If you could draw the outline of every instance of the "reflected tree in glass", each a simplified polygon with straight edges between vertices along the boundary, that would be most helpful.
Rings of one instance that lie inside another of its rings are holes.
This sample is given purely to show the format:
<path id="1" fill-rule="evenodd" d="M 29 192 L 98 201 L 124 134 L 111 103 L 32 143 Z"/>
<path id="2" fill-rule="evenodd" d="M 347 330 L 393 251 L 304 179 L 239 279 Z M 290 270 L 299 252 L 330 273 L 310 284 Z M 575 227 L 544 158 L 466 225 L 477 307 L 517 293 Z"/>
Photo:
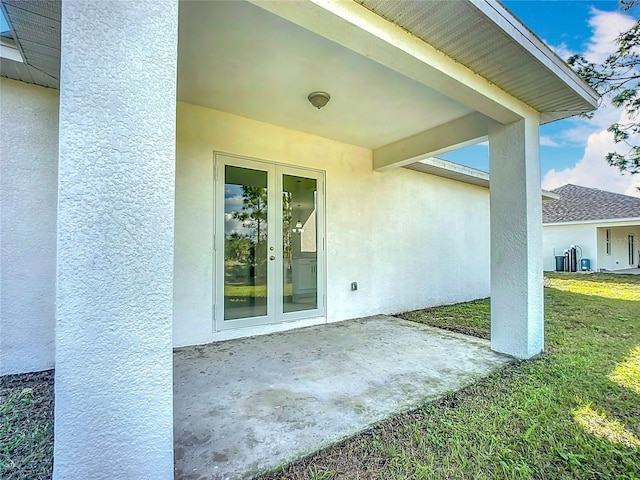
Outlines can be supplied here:
<path id="1" fill-rule="evenodd" d="M 266 188 L 260 187 L 255 187 L 242 185 L 242 212 L 233 212 L 233 218 L 242 222 L 244 227 L 252 230 L 252 239 L 256 244 L 261 242 L 266 241 L 267 233 L 266 225 L 267 219 L 267 192 Z"/>
<path id="2" fill-rule="evenodd" d="M 230 166 L 225 166 L 225 236 L 224 257 L 225 261 L 224 294 L 225 299 L 224 316 L 226 320 L 266 315 L 267 311 L 267 251 L 268 231 L 267 226 L 268 204 L 267 179 L 266 172 Z"/>

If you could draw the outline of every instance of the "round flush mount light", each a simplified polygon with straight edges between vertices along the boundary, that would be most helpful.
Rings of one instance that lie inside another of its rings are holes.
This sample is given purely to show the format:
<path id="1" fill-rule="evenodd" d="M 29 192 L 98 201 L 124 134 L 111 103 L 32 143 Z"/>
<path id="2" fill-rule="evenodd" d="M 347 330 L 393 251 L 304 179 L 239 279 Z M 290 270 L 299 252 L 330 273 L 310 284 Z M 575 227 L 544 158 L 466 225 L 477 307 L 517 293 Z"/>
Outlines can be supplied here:
<path id="1" fill-rule="evenodd" d="M 321 91 L 316 91 L 309 94 L 308 97 L 309 102 L 316 108 L 320 109 L 326 105 L 329 101 L 331 97 L 330 97 L 329 93 Z"/>

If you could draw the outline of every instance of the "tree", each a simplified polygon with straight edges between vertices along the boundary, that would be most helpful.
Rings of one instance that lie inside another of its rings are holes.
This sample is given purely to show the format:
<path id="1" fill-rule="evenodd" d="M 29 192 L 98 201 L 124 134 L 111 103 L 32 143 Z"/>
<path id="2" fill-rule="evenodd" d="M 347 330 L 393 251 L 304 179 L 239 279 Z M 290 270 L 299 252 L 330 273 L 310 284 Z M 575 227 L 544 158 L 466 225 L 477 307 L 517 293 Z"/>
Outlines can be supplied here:
<path id="1" fill-rule="evenodd" d="M 267 215 L 267 192 L 265 187 L 257 187 L 242 185 L 242 193 L 242 212 L 233 212 L 233 218 L 242 222 L 243 226 L 253 230 L 255 235 L 252 239 L 256 244 L 262 241 L 266 240 L 267 233 L 266 229 Z"/>
<path id="2" fill-rule="evenodd" d="M 233 232 L 225 238 L 225 260 L 231 260 L 240 263 L 248 264 L 251 260 L 250 257 L 253 245 L 251 240 L 248 236 L 235 232 Z"/>
<path id="3" fill-rule="evenodd" d="M 638 139 L 633 137 L 640 132 L 640 125 L 638 116 L 640 109 L 640 21 L 637 21 L 633 27 L 619 35 L 616 39 L 616 51 L 610 55 L 599 65 L 588 61 L 583 55 L 574 55 L 568 59 L 568 64 L 603 97 L 610 97 L 612 106 L 623 107 L 625 113 L 624 120 L 612 124 L 607 130 L 613 134 L 615 143 L 618 144 L 616 151 L 608 153 L 605 158 L 610 165 L 616 167 L 622 172 L 633 174 L 640 174 L 640 146 L 634 144 Z M 625 12 L 640 4 L 640 0 L 619 0 Z"/>
<path id="4" fill-rule="evenodd" d="M 267 203 L 268 197 L 266 188 L 242 185 L 242 212 L 232 212 L 232 218 L 240 221 L 245 228 L 249 229 L 250 233 L 240 236 L 229 236 L 229 250 L 242 256 L 242 261 L 251 264 L 250 277 L 266 277 L 266 262 L 267 252 L 265 243 L 267 238 Z M 244 248 L 248 247 L 248 253 Z"/>

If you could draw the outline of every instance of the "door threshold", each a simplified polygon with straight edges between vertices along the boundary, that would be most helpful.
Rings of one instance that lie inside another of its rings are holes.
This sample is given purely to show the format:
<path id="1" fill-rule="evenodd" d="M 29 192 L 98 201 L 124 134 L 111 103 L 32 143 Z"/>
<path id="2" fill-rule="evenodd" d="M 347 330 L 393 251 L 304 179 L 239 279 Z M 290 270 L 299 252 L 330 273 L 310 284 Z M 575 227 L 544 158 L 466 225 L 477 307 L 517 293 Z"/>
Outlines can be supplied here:
<path id="1" fill-rule="evenodd" d="M 326 316 L 295 320 L 273 324 L 244 327 L 219 331 L 213 333 L 210 341 L 214 342 L 247 337 L 263 335 L 306 327 L 319 325 L 327 323 Z"/>

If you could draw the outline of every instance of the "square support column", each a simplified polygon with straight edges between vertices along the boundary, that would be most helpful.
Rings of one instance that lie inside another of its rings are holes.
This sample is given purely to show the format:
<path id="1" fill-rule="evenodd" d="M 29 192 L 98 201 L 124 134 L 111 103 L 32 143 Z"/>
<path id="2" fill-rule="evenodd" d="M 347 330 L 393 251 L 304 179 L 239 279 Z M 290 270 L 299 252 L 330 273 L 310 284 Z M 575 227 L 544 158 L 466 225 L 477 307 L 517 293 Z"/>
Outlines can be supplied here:
<path id="1" fill-rule="evenodd" d="M 174 191 L 178 0 L 111 1 L 78 0 L 62 2 L 58 211 L 54 479 L 173 479 L 173 434 L 172 329 Z"/>
<path id="2" fill-rule="evenodd" d="M 539 149 L 539 124 L 537 120 L 527 118 L 508 125 L 496 125 L 489 128 L 490 180 L 491 271 L 491 349 L 523 359 L 540 353 L 544 346 L 542 255 L 542 217 Z"/>

